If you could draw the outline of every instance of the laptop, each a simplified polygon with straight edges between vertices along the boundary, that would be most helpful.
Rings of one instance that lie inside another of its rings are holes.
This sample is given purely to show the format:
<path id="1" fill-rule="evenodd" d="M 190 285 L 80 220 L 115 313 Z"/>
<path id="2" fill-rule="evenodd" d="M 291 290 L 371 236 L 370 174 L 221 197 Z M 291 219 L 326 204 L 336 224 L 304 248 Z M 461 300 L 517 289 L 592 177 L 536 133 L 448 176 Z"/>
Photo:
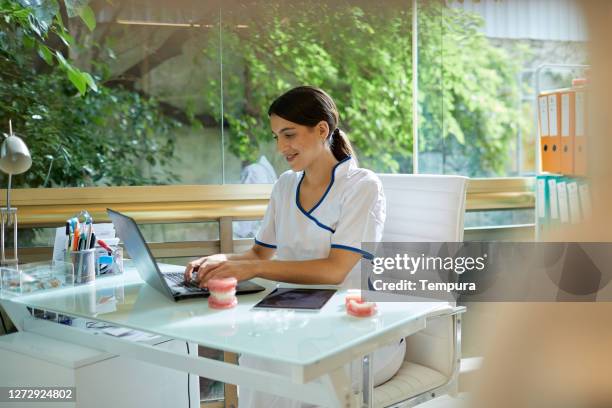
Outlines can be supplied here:
<path id="1" fill-rule="evenodd" d="M 123 241 L 126 249 L 133 261 L 139 274 L 144 281 L 161 293 L 175 301 L 209 296 L 208 288 L 200 288 L 196 281 L 184 282 L 184 274 L 180 272 L 170 272 L 162 273 L 154 259 L 149 248 L 136 223 L 132 218 L 110 209 L 106 210 L 115 227 L 117 236 Z M 266 289 L 260 285 L 249 281 L 242 281 L 237 284 L 236 295 L 260 292 Z"/>

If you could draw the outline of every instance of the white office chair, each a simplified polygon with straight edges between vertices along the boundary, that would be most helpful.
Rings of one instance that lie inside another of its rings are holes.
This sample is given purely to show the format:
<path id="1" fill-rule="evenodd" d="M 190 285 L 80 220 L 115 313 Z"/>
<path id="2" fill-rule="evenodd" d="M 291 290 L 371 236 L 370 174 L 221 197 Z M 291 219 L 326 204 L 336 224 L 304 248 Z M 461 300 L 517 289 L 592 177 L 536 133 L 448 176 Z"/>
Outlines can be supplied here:
<path id="1" fill-rule="evenodd" d="M 385 193 L 387 204 L 387 217 L 382 240 L 388 242 L 459 242 L 463 241 L 465 202 L 468 178 L 459 176 L 379 174 Z M 444 394 L 455 394 L 458 388 L 457 384 L 461 354 L 461 327 L 460 314 L 466 309 L 449 306 L 427 320 L 427 328 L 406 338 L 406 356 L 400 369 L 392 379 L 374 388 L 374 407 L 411 407 Z"/>

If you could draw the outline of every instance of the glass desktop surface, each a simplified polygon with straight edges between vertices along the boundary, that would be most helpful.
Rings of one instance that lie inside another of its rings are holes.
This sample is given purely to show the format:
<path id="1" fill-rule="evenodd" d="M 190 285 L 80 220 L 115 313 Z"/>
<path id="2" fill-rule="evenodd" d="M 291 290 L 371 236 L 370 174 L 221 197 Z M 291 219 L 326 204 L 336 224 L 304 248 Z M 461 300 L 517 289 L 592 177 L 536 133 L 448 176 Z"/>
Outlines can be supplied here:
<path id="1" fill-rule="evenodd" d="M 143 282 L 133 267 L 127 266 L 125 275 L 104 278 L 87 285 L 35 293 L 30 295 L 9 298 L 13 302 L 62 314 L 86 318 L 152 333 L 230 352 L 247 354 L 280 362 L 306 366 L 360 344 L 372 337 L 394 329 L 401 325 L 422 317 L 446 305 L 446 302 L 379 302 L 377 315 L 367 318 L 358 318 L 347 315 L 344 306 L 345 291 L 339 290 L 320 311 L 268 310 L 252 310 L 253 306 L 277 286 L 274 282 L 259 279 L 255 281 L 268 289 L 264 292 L 238 296 L 238 304 L 234 309 L 222 310 L 209 309 L 206 297 L 175 302 Z M 163 272 L 182 272 L 185 267 L 170 265 L 160 265 Z"/>

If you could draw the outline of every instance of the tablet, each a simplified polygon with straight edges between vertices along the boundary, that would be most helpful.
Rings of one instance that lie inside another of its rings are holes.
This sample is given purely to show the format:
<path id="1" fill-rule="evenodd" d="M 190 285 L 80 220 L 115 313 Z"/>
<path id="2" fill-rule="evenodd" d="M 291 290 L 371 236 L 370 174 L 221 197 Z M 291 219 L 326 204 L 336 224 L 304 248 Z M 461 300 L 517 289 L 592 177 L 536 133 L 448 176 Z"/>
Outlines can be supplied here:
<path id="1" fill-rule="evenodd" d="M 277 288 L 253 307 L 255 308 L 267 308 L 288 309 L 311 310 L 320 310 L 334 294 L 337 290 L 333 289 L 319 289 L 297 288 Z"/>

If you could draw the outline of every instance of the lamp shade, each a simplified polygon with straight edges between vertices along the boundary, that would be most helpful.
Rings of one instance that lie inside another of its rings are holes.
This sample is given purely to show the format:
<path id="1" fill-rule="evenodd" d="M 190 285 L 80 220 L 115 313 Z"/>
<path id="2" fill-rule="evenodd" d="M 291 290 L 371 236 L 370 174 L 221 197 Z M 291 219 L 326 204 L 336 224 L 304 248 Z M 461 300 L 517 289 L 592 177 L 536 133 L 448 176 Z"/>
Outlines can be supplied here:
<path id="1" fill-rule="evenodd" d="M 15 135 L 7 136 L 0 147 L 0 170 L 7 174 L 20 174 L 25 172 L 31 167 L 32 159 L 28 148 L 23 140 L 19 137 Z"/>

